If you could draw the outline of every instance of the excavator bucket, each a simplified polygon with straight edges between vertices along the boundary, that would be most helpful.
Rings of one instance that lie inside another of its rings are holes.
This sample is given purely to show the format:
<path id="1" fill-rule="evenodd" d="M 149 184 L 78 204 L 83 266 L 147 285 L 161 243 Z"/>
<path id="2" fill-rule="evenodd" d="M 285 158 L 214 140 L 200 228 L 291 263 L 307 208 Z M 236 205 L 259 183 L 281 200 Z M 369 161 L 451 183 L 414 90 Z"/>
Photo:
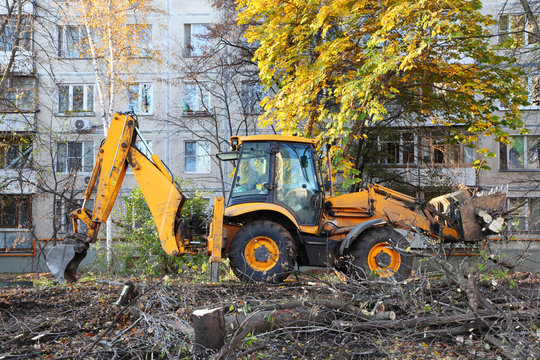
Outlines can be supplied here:
<path id="1" fill-rule="evenodd" d="M 77 281 L 76 272 L 81 261 L 86 257 L 88 244 L 81 241 L 71 240 L 66 240 L 65 243 L 56 245 L 48 252 L 46 262 L 51 273 L 58 283 L 62 283 L 66 281 L 71 283 Z"/>

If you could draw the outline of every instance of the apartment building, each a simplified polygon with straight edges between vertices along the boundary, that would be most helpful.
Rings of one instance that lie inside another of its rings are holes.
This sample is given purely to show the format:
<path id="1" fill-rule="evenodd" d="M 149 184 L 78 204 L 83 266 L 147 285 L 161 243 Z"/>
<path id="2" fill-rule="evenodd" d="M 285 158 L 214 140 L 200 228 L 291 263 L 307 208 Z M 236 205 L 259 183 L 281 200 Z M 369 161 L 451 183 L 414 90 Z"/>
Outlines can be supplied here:
<path id="1" fill-rule="evenodd" d="M 13 61 L 11 54 L 14 46 L 16 23 L 6 26 L 0 40 L 0 62 L 4 67 L 12 61 L 12 74 L 4 81 L 0 103 L 0 184 L 0 271 L 35 271 L 43 269 L 44 251 L 48 239 L 62 239 L 70 227 L 67 214 L 82 203 L 82 193 L 92 169 L 96 152 L 104 136 L 96 75 L 91 60 L 83 55 L 78 45 L 87 36 L 83 25 L 62 14 L 71 2 L 67 0 L 25 1 L 23 28 Z M 229 135 L 256 133 L 256 117 L 261 110 L 258 103 L 262 96 L 261 87 L 253 76 L 229 67 L 215 66 L 219 62 L 208 59 L 207 54 L 221 54 L 225 60 L 232 54 L 219 51 L 219 35 L 210 40 L 208 24 L 220 21 L 220 14 L 206 2 L 187 0 L 160 0 L 159 4 L 163 12 L 149 16 L 139 40 L 138 49 L 144 60 L 117 90 L 115 110 L 136 112 L 149 151 L 158 154 L 177 178 L 194 181 L 188 186 L 209 191 L 208 199 L 227 191 L 230 169 L 218 163 L 213 154 L 226 149 Z M 470 147 L 446 144 L 442 130 L 430 126 L 413 131 L 405 124 L 394 124 L 394 131 L 374 135 L 373 150 L 384 155 L 375 169 L 389 169 L 422 190 L 418 195 L 428 198 L 461 185 L 483 189 L 508 184 L 509 206 L 524 204 L 514 211 L 511 238 L 528 241 L 540 239 L 540 165 L 538 155 L 540 140 L 538 115 L 540 108 L 540 76 L 533 70 L 528 78 L 531 106 L 522 110 L 529 131 L 528 135 L 515 135 L 513 146 L 503 146 L 486 137 L 480 144 L 496 152 L 499 157 L 486 159 L 490 171 L 473 170 L 473 161 L 481 157 Z M 528 26 L 517 4 L 510 10 L 507 2 L 484 0 L 484 11 L 500 21 L 493 31 L 494 35 L 522 28 L 525 42 Z M 119 198 L 137 185 L 133 176 L 128 172 Z M 159 62 L 149 55 L 159 48 L 161 56 Z M 381 173 L 372 173 L 366 180 L 379 180 Z"/>

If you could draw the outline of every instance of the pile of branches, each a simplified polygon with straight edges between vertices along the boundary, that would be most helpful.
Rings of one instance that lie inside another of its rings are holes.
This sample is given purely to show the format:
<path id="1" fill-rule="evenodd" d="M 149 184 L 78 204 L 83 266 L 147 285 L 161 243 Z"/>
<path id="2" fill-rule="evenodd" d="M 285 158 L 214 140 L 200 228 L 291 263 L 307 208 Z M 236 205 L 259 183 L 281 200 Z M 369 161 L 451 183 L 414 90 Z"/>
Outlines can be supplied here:
<path id="1" fill-rule="evenodd" d="M 120 295 L 124 283 L 81 283 L 71 287 L 37 288 L 0 293 L 0 359 L 30 358 L 101 359 L 202 358 L 220 359 L 255 358 L 259 359 L 328 358 L 365 359 L 426 357 L 449 358 L 488 358 L 531 359 L 540 358 L 540 275 L 532 273 L 480 272 L 476 265 L 450 263 L 441 258 L 433 258 L 438 271 L 418 274 L 402 282 L 376 278 L 357 280 L 330 271 L 324 274 L 297 273 L 295 278 L 280 284 L 249 284 L 233 282 L 217 284 L 184 283 L 181 279 L 166 279 L 153 284 L 136 280 L 126 285 Z M 208 315 L 209 323 L 201 323 Z"/>
<path id="2" fill-rule="evenodd" d="M 467 357 L 523 359 L 540 359 L 540 298 L 540 275 L 528 273 L 508 274 L 504 271 L 488 275 L 477 273 L 467 266 L 456 267 L 445 261 L 437 260 L 441 272 L 421 274 L 400 283 L 383 279 L 358 280 L 335 275 L 309 278 L 303 273 L 299 281 L 280 285 L 259 284 L 214 286 L 180 285 L 155 288 L 143 294 L 143 298 L 128 304 L 124 308 L 134 319 L 130 329 L 137 328 L 137 332 L 124 331 L 115 336 L 115 342 L 99 343 L 103 351 L 124 343 L 123 350 L 129 344 L 133 357 L 154 352 L 166 358 L 192 357 L 218 359 L 246 358 L 252 355 L 258 358 L 326 358 L 331 355 L 337 358 L 380 358 L 400 356 L 406 344 L 419 347 L 429 354 L 438 355 L 445 354 L 451 358 Z M 197 309 L 211 315 L 208 323 L 196 326 Z"/>

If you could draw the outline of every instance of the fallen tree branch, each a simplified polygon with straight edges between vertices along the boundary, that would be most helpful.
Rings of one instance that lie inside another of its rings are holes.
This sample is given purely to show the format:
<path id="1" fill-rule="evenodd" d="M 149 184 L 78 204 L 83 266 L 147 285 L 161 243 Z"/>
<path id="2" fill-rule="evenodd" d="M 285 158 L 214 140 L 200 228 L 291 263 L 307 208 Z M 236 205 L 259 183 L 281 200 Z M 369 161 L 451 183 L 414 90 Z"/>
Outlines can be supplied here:
<path id="1" fill-rule="evenodd" d="M 507 318 L 518 319 L 534 319 L 540 315 L 540 309 L 528 312 L 522 311 L 512 311 L 505 313 L 490 311 L 483 311 L 476 313 L 452 315 L 448 316 L 433 316 L 417 318 L 405 320 L 389 320 L 375 321 L 357 322 L 346 330 L 353 332 L 357 332 L 373 330 L 398 330 L 425 328 L 425 327 L 446 325 L 459 324 L 466 322 L 481 320 L 481 321 L 507 319 Z M 333 326 L 338 326 L 340 325 L 337 321 Z"/>

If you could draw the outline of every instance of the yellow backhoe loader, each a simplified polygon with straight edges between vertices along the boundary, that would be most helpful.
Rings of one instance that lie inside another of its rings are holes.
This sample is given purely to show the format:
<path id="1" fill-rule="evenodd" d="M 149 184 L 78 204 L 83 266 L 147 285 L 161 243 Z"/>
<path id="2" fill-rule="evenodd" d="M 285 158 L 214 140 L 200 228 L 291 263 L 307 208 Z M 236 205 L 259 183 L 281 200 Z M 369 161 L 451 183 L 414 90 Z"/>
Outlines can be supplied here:
<path id="1" fill-rule="evenodd" d="M 232 136 L 232 151 L 218 154 L 218 159 L 237 161 L 230 194 L 226 203 L 224 197 L 216 197 L 205 249 L 210 256 L 212 281 L 217 281 L 221 256 L 227 256 L 234 272 L 241 280 L 275 282 L 283 281 L 296 266 L 333 266 L 350 270 L 354 275 L 405 278 L 411 273 L 413 256 L 406 252 L 408 241 L 397 229 L 413 230 L 443 241 L 477 242 L 489 234 L 499 232 L 505 223 L 501 216 L 505 202 L 505 193 L 497 192 L 473 198 L 467 189 L 442 196 L 423 204 L 412 197 L 375 184 L 355 193 L 334 196 L 331 182 L 323 182 L 320 159 L 316 151 L 316 140 L 298 137 L 278 135 Z M 76 271 L 90 244 L 96 241 L 100 225 L 107 220 L 122 184 L 126 169 L 130 166 L 148 204 L 157 226 L 163 250 L 172 257 L 197 251 L 191 240 L 188 222 L 180 216 L 185 198 L 170 172 L 155 153 L 148 159 L 136 145 L 136 139 L 142 139 L 135 116 L 131 114 L 115 114 L 109 132 L 98 153 L 93 171 L 84 195 L 85 200 L 82 207 L 71 214 L 73 233 L 67 240 L 51 249 L 47 258 L 48 267 L 58 281 L 76 281 Z M 87 209 L 86 205 L 93 195 L 96 184 L 93 209 Z M 87 231 L 79 232 L 79 221 L 86 225 Z"/>

